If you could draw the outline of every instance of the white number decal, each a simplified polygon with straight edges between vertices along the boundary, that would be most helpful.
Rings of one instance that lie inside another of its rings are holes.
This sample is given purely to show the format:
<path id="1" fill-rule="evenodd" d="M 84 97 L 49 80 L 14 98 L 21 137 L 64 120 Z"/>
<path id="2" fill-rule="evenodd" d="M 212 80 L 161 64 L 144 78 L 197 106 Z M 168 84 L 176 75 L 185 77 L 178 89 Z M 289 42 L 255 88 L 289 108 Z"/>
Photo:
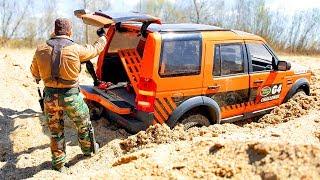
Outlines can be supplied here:
<path id="1" fill-rule="evenodd" d="M 278 85 L 273 86 L 272 91 L 272 95 L 276 94 L 280 94 L 282 89 L 282 84 Z"/>

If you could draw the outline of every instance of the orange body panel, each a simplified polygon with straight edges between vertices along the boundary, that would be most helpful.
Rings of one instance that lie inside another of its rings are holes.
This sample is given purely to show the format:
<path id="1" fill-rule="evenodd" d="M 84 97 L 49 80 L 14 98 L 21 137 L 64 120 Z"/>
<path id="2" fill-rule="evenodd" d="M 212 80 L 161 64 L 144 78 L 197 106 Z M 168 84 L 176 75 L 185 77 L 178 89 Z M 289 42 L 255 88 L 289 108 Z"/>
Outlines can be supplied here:
<path id="1" fill-rule="evenodd" d="M 203 88 L 203 93 L 204 95 L 235 91 L 249 89 L 249 75 L 245 73 L 240 75 L 230 76 L 214 77 L 213 74 L 214 63 L 213 59 L 214 55 L 214 48 L 213 48 L 216 44 L 231 43 L 237 43 L 242 44 L 245 42 L 241 39 L 237 40 L 232 40 L 218 41 L 206 40 L 206 53 L 205 64 L 204 69 L 205 67 L 205 72 Z M 221 117 L 226 118 L 243 114 L 245 109 L 245 103 L 241 103 L 243 104 L 221 107 Z M 208 40 L 213 38 L 217 39 L 222 38 L 226 38 L 222 34 L 215 38 L 208 35 Z M 213 89 L 208 88 L 213 86 L 217 86 L 217 88 Z"/>

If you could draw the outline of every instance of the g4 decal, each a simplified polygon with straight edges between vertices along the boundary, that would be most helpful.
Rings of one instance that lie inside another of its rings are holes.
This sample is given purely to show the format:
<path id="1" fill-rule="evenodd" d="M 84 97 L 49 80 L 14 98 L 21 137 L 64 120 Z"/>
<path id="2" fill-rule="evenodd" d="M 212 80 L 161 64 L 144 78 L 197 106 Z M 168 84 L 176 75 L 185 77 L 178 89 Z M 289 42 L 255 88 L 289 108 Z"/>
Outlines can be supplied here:
<path id="1" fill-rule="evenodd" d="M 262 88 L 260 94 L 262 97 L 260 102 L 265 102 L 277 99 L 279 99 L 281 91 L 282 91 L 282 84 L 278 84 L 276 85 L 266 86 Z"/>

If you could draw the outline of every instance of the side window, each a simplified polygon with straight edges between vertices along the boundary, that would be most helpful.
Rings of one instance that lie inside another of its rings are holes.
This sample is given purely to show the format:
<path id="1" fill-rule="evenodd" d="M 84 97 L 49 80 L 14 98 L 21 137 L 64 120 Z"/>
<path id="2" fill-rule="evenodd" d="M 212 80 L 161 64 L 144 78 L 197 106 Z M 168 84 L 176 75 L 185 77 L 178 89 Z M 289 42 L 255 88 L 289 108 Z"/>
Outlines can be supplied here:
<path id="1" fill-rule="evenodd" d="M 255 43 L 251 43 L 247 44 L 248 51 L 249 50 L 252 62 L 252 68 L 254 72 L 261 71 L 265 71 L 272 70 L 272 55 L 263 44 Z"/>
<path id="2" fill-rule="evenodd" d="M 201 37 L 198 35 L 195 36 L 193 35 L 189 37 L 178 34 L 176 38 L 171 35 L 170 39 L 166 39 L 166 37 L 164 34 L 163 39 L 162 50 L 160 62 L 159 75 L 162 77 L 173 77 L 178 76 L 195 75 L 200 74 L 201 68 Z"/>
<path id="3" fill-rule="evenodd" d="M 225 44 L 221 45 L 216 45 L 215 49 L 214 66 L 214 76 L 220 76 L 229 75 L 240 74 L 245 72 L 244 65 L 244 61 L 242 49 L 242 45 L 240 44 Z"/>

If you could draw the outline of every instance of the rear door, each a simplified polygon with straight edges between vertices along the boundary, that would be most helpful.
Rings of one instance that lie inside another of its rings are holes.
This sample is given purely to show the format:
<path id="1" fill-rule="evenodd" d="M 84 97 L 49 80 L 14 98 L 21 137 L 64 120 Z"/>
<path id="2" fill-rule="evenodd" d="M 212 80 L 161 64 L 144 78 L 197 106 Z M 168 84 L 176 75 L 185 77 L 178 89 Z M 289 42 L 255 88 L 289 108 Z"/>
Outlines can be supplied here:
<path id="1" fill-rule="evenodd" d="M 207 42 L 206 47 L 206 64 L 205 69 L 204 94 L 209 97 L 213 98 L 220 106 L 222 115 L 222 119 L 224 119 L 236 116 L 242 117 L 245 110 L 245 105 L 248 101 L 249 95 L 249 80 L 247 59 L 245 46 L 243 40 L 234 40 L 232 41 L 213 41 Z"/>
<path id="2" fill-rule="evenodd" d="M 162 42 L 156 45 L 155 49 L 161 49 L 160 55 L 156 55 L 155 59 L 160 59 L 155 61 L 153 67 L 159 67 L 154 70 L 155 72 L 153 78 L 157 84 L 157 89 L 155 107 L 155 113 L 154 113 L 156 121 L 161 123 L 168 119 L 174 109 L 186 100 L 195 96 L 198 96 L 202 94 L 203 72 L 202 68 L 204 64 L 203 57 L 203 53 L 202 37 L 201 33 L 195 32 L 190 33 L 165 33 L 161 34 L 161 38 Z"/>
<path id="3" fill-rule="evenodd" d="M 246 45 L 248 53 L 249 59 L 250 83 L 250 102 L 246 108 L 246 112 L 252 112 L 257 111 L 275 106 L 280 104 L 280 97 L 284 96 L 285 91 L 283 91 L 284 86 L 283 82 L 285 77 L 286 71 L 274 71 L 272 67 L 272 58 L 275 58 L 277 62 L 277 58 L 268 46 L 261 41 L 254 41 L 246 41 Z"/>
<path id="4" fill-rule="evenodd" d="M 101 11 L 95 12 L 92 13 L 82 9 L 83 10 L 78 10 L 74 11 L 75 16 L 82 19 L 85 24 L 90 25 L 101 27 L 111 24 L 115 23 L 130 22 L 139 22 L 146 23 L 144 22 L 161 24 L 161 20 L 159 18 L 151 16 L 146 14 L 136 13 L 123 13 L 105 12 Z"/>

